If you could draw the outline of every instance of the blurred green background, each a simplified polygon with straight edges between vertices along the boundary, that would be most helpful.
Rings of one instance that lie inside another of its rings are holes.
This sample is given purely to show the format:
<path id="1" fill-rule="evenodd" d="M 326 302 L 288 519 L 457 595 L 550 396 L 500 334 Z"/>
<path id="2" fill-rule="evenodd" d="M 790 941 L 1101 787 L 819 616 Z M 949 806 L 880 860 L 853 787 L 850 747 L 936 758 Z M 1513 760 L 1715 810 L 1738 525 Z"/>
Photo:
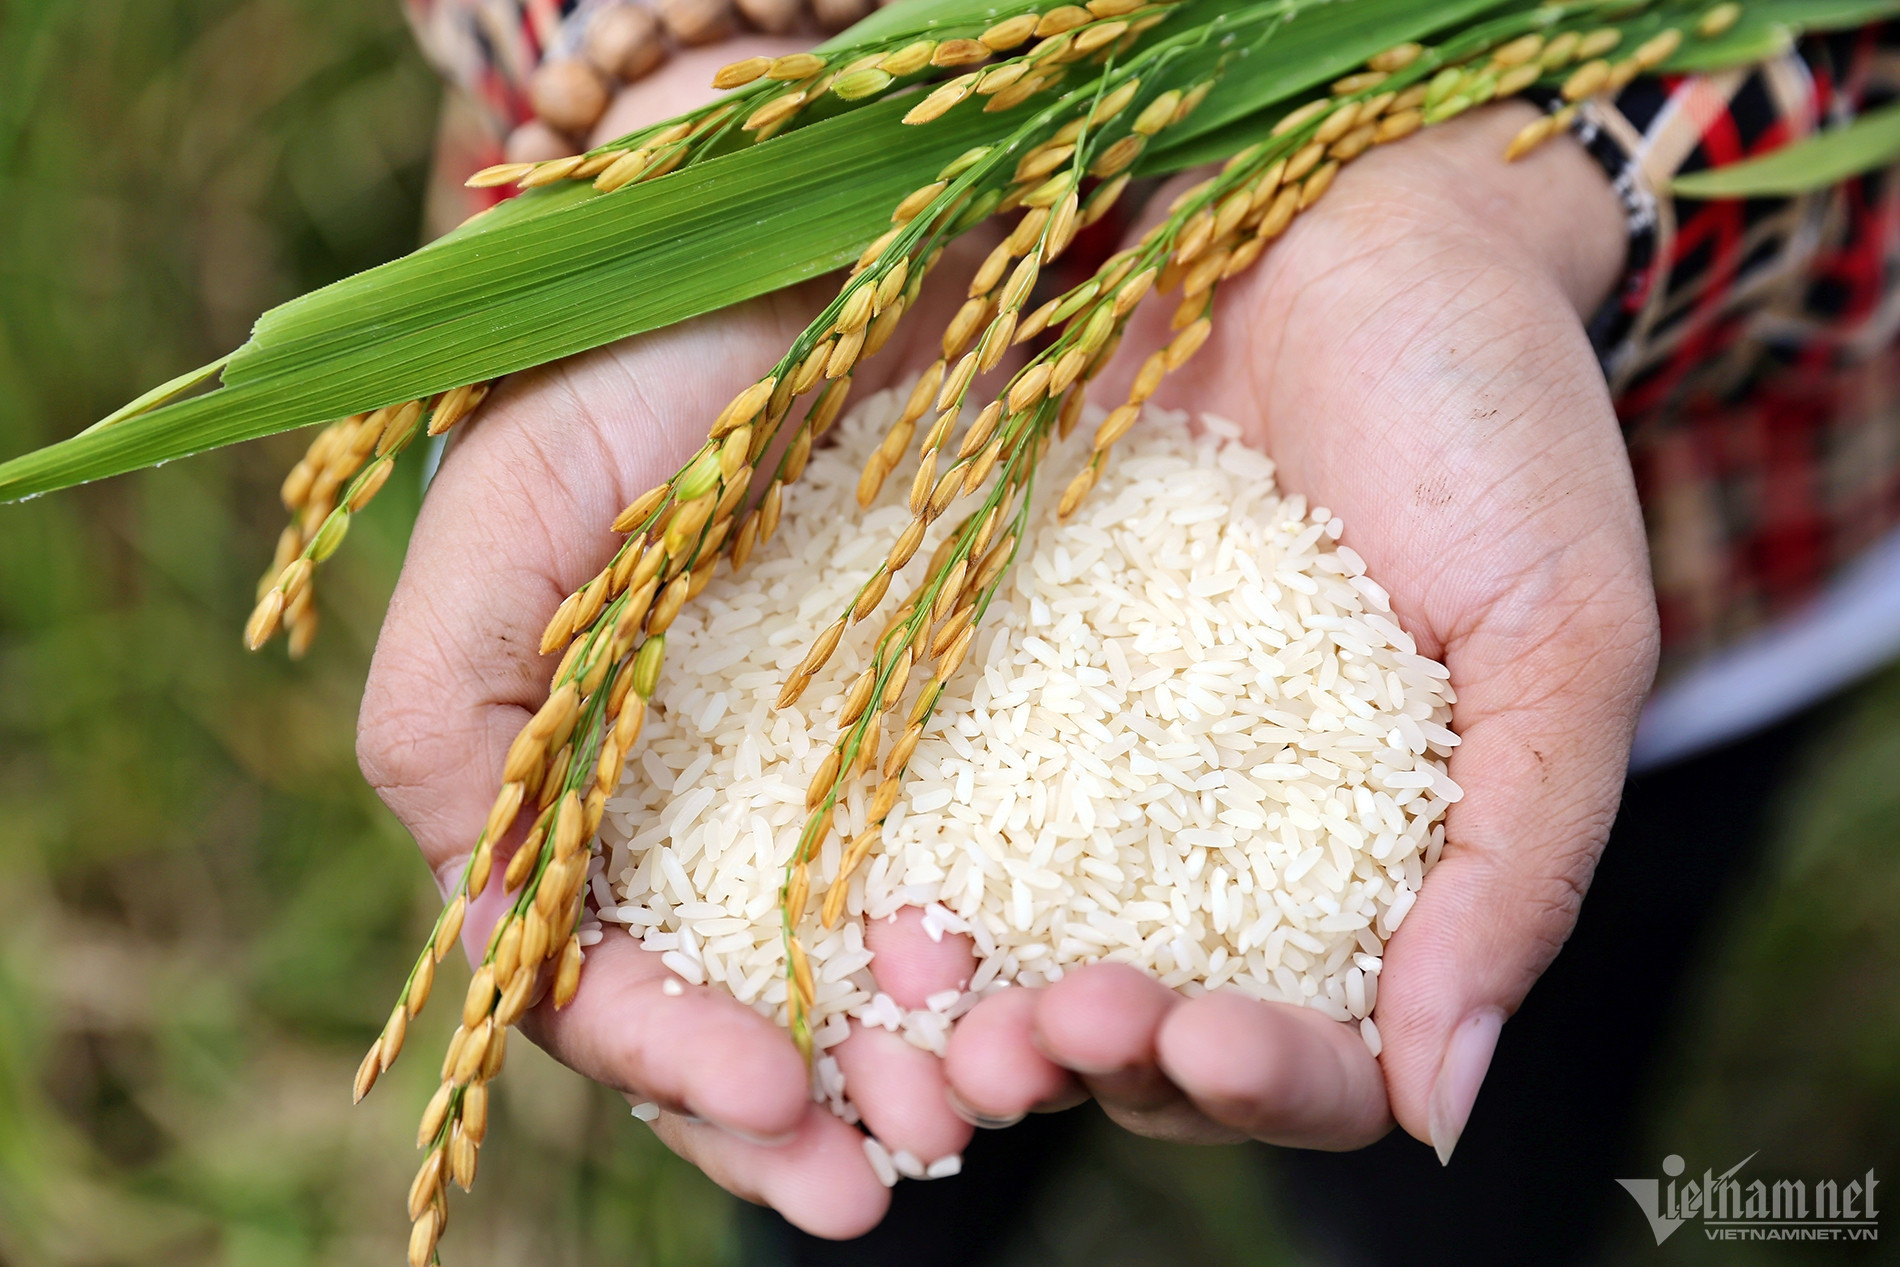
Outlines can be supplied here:
<path id="1" fill-rule="evenodd" d="M 326 632 L 305 664 L 242 653 L 237 635 L 280 522 L 274 488 L 303 443 L 287 436 L 0 512 L 0 1265 L 399 1263 L 414 1118 L 434 1082 L 428 1060 L 406 1062 L 362 1108 L 349 1107 L 349 1079 L 430 920 L 434 893 L 404 834 L 361 784 L 350 745 L 361 680 L 417 497 L 413 477 L 394 482 L 325 574 Z M 388 0 L 0 0 L 0 455 L 67 435 L 152 384 L 236 345 L 263 307 L 408 249 L 417 239 L 440 91 Z M 1767 876 L 1708 952 L 1707 987 L 1654 1109 L 1655 1149 L 1714 1159 L 1761 1149 L 1788 1173 L 1900 1172 L 1900 699 L 1900 675 L 1873 685 L 1825 741 L 1786 816 Z M 620 1099 L 586 1087 L 520 1043 L 512 1051 L 476 1201 L 457 1201 L 448 1246 L 454 1263 L 697 1264 L 732 1261 L 736 1243 L 726 1199 L 629 1120 Z M 1055 1178 L 1021 1261 L 1066 1265 L 1294 1262 L 1245 1155 L 1151 1145 L 1101 1130 L 1086 1160 Z M 1636 1218 L 1614 1259 L 1652 1261 Z M 1712 1253 L 1679 1237 L 1665 1261 Z M 425 1051 L 445 1038 L 437 1012 L 419 1039 Z"/>

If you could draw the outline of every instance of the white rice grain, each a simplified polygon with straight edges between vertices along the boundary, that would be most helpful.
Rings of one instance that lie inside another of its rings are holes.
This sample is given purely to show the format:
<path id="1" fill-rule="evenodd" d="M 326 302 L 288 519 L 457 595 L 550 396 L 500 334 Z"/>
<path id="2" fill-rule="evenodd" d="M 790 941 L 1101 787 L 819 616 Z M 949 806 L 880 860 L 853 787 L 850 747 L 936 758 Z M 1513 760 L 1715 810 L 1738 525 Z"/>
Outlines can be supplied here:
<path id="1" fill-rule="evenodd" d="M 831 1048 L 849 1032 L 846 1017 L 941 1052 L 954 1019 L 996 988 L 1047 983 L 1085 962 L 1126 961 L 1190 992 L 1225 985 L 1355 1022 L 1375 1057 L 1382 1046 L 1372 1018 L 1384 940 L 1401 924 L 1443 843 L 1442 815 L 1463 793 L 1447 775 L 1452 694 L 1444 667 L 1419 655 L 1328 509 L 1277 493 L 1271 460 L 1239 444 L 1234 424 L 1209 418 L 1197 435 L 1183 417 L 1149 409 L 1073 520 L 1058 522 L 1048 492 L 1066 481 L 1047 474 L 1018 563 L 994 600 L 968 664 L 944 692 L 873 861 L 849 881 L 846 928 L 823 931 L 815 913 L 839 866 L 838 834 L 814 868 L 812 908 L 801 931 L 816 976 L 814 1097 L 852 1118 Z M 787 990 L 777 893 L 802 825 L 805 786 L 828 749 L 847 687 L 865 665 L 881 621 L 854 627 L 796 706 L 774 709 L 785 675 L 853 596 L 907 522 L 907 479 L 895 474 L 868 513 L 854 505 L 860 468 L 905 399 L 903 391 L 876 395 L 838 425 L 785 498 L 780 530 L 739 576 L 722 575 L 676 620 L 644 737 L 604 820 L 600 921 L 629 928 L 684 981 L 724 988 L 783 1021 Z M 862 925 L 917 905 L 929 936 L 969 935 L 979 960 L 974 976 L 910 1014 L 874 985 Z M 924 1166 L 867 1138 L 867 1157 L 885 1182 Z M 862 821 L 865 788 L 840 802 L 850 826 Z M 893 587 L 892 608 L 922 576 L 918 562 Z M 958 519 L 951 514 L 925 538 L 923 560 Z M 1048 459 L 1052 473 L 1075 458 L 1056 448 Z"/>

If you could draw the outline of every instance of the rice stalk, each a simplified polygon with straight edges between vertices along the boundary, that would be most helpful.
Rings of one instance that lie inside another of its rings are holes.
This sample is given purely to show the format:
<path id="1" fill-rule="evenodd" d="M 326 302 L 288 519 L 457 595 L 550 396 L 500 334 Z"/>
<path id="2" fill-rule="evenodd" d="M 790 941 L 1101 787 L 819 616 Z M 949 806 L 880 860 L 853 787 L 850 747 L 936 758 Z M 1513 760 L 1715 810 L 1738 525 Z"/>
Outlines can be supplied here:
<path id="1" fill-rule="evenodd" d="M 313 579 L 315 568 L 340 548 L 354 515 L 361 512 L 387 482 L 396 460 L 420 434 L 443 435 L 477 409 L 492 386 L 484 383 L 458 388 L 427 401 L 412 401 L 339 421 L 322 431 L 284 480 L 280 496 L 292 520 L 280 536 L 272 565 L 259 583 L 258 602 L 244 629 L 245 645 L 255 652 L 271 640 L 280 629 L 287 630 L 291 657 L 302 658 L 317 629 Z"/>

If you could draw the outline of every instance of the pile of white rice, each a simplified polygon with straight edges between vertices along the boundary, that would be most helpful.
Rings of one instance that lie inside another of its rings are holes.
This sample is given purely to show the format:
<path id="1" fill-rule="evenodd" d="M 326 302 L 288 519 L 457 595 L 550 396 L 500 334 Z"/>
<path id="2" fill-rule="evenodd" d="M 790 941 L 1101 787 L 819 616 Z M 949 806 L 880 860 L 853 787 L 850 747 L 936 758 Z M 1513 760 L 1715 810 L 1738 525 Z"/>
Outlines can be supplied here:
<path id="1" fill-rule="evenodd" d="M 941 1053 L 953 1021 L 989 990 L 1054 981 L 1069 967 L 1106 959 L 1136 964 L 1187 994 L 1225 985 L 1357 1023 L 1376 1056 L 1381 1045 L 1372 1019 L 1384 943 L 1409 909 L 1443 842 L 1442 814 L 1461 794 L 1445 773 L 1452 695 L 1443 666 L 1420 656 L 1328 511 L 1277 493 L 1273 464 L 1213 417 L 1192 434 L 1184 417 L 1152 410 L 1122 443 L 1078 515 L 1059 523 L 1046 488 L 1025 549 L 917 751 L 879 852 L 851 881 L 847 920 L 826 933 L 816 914 L 846 841 L 863 826 L 869 783 L 852 792 L 814 874 L 804 939 L 817 980 L 815 1093 L 851 1118 L 836 1060 L 822 1054 L 858 1023 L 884 1026 Z M 856 626 L 795 708 L 773 708 L 785 679 L 884 556 L 909 518 L 901 472 L 869 513 L 854 504 L 860 468 L 905 399 L 903 392 L 874 396 L 843 421 L 786 498 L 781 530 L 739 576 L 721 575 L 671 628 L 665 674 L 642 740 L 601 828 L 607 853 L 593 883 L 606 933 L 623 924 L 689 983 L 713 983 L 782 1020 L 787 990 L 778 896 L 804 817 L 805 788 L 835 737 L 844 691 L 863 667 L 883 619 Z M 969 934 L 980 963 L 971 980 L 909 1013 L 874 985 L 862 923 L 921 906 L 929 932 Z M 1076 456 L 1058 446 L 1043 484 L 1059 491 Z M 935 540 L 927 541 L 885 609 L 919 581 Z M 887 718 L 886 752 L 909 705 Z"/>

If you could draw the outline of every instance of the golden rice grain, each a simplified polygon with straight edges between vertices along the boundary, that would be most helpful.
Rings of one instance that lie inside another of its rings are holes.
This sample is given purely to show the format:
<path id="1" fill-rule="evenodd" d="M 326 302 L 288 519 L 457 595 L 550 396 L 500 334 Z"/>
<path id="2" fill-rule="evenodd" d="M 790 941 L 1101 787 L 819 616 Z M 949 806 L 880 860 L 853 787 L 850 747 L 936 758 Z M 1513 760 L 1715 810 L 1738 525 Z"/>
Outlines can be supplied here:
<path id="1" fill-rule="evenodd" d="M 1374 70 L 1389 73 L 1408 68 L 1423 52 L 1423 48 L 1420 44 L 1408 42 L 1395 46 L 1376 55 L 1367 64 Z"/>
<path id="2" fill-rule="evenodd" d="M 766 75 L 773 67 L 773 59 L 756 56 L 725 65 L 715 75 L 711 83 L 715 89 L 726 90 L 744 86 Z"/>
<path id="3" fill-rule="evenodd" d="M 437 1136 L 446 1122 L 455 1088 L 449 1084 L 440 1085 L 425 1108 L 418 1129 L 416 1147 L 420 1149 L 428 1146 Z"/>
<path id="4" fill-rule="evenodd" d="M 1713 6 L 1697 23 L 1697 33 L 1704 38 L 1714 38 L 1723 34 L 1732 28 L 1741 15 L 1741 5 L 1731 2 L 1726 2 Z"/>
<path id="5" fill-rule="evenodd" d="M 1079 52 L 1085 54 L 1094 52 L 1106 46 L 1127 32 L 1129 23 L 1121 21 L 1107 21 L 1092 25 L 1085 29 L 1078 31 L 1073 38 L 1073 47 Z"/>
<path id="6" fill-rule="evenodd" d="M 433 1258 L 439 1235 L 439 1216 L 434 1209 L 424 1210 L 423 1216 L 414 1221 L 407 1249 L 407 1260 L 410 1267 L 427 1267 Z"/>
<path id="7" fill-rule="evenodd" d="M 1096 463 L 1092 462 L 1080 469 L 1065 489 L 1058 504 L 1058 517 L 1066 519 L 1074 513 L 1094 485 L 1097 475 Z"/>
<path id="8" fill-rule="evenodd" d="M 989 51 L 1005 51 L 1026 41 L 1033 36 L 1041 18 L 1035 14 L 1022 14 L 991 26 L 978 37 L 980 43 Z"/>
<path id="9" fill-rule="evenodd" d="M 1140 155 L 1145 147 L 1146 137 L 1137 134 L 1120 139 L 1106 149 L 1089 169 L 1090 174 L 1102 178 L 1113 177 L 1125 171 Z"/>
<path id="10" fill-rule="evenodd" d="M 379 1042 L 372 1045 L 360 1063 L 353 1084 L 353 1103 L 359 1103 L 373 1088 L 382 1070 L 380 1056 L 381 1046 Z"/>
<path id="11" fill-rule="evenodd" d="M 1283 181 L 1290 185 L 1300 180 L 1314 169 L 1324 160 L 1327 146 L 1316 141 L 1303 147 L 1289 158 L 1283 173 Z"/>
<path id="12" fill-rule="evenodd" d="M 1573 72 L 1562 87 L 1561 93 L 1565 100 L 1575 102 L 1594 95 L 1608 86 L 1612 69 L 1608 62 L 1598 59 L 1586 63 Z"/>
<path id="13" fill-rule="evenodd" d="M 1674 56 L 1678 47 L 1682 47 L 1682 32 L 1671 26 L 1646 39 L 1632 55 L 1644 70 L 1652 70 Z"/>
<path id="14" fill-rule="evenodd" d="M 1181 332 L 1167 347 L 1167 366 L 1170 373 L 1177 371 L 1200 350 L 1211 334 L 1211 322 L 1204 318 Z"/>
<path id="15" fill-rule="evenodd" d="M 1298 130 L 1313 122 L 1334 108 L 1334 103 L 1328 99 L 1320 99 L 1294 110 L 1282 118 L 1271 131 L 1270 136 L 1278 137 Z"/>
<path id="16" fill-rule="evenodd" d="M 1328 161 L 1303 182 L 1300 193 L 1300 209 L 1305 210 L 1311 206 L 1330 188 L 1340 169 L 1340 163 L 1336 161 Z"/>
<path id="17" fill-rule="evenodd" d="M 1492 51 L 1491 61 L 1494 66 L 1507 69 L 1533 62 L 1544 51 L 1545 41 L 1542 35 L 1534 33 L 1521 36 L 1505 43 Z"/>
<path id="18" fill-rule="evenodd" d="M 1619 46 L 1623 38 L 1622 30 L 1612 27 L 1605 27 L 1582 35 L 1574 55 L 1579 59 L 1586 61 L 1600 57 Z"/>
<path id="19" fill-rule="evenodd" d="M 1513 68 L 1500 77 L 1497 84 L 1496 95 L 1501 98 L 1514 96 L 1528 89 L 1541 77 L 1543 70 L 1538 63 L 1530 63 Z"/>
<path id="20" fill-rule="evenodd" d="M 742 126 L 745 131 L 758 131 L 787 120 L 803 106 L 806 100 L 806 93 L 798 91 L 793 91 L 774 98 L 758 108 L 749 116 Z"/>
<path id="21" fill-rule="evenodd" d="M 436 1149 L 429 1152 L 419 1167 L 413 1179 L 407 1198 L 407 1208 L 411 1219 L 419 1219 L 428 1209 L 440 1185 L 445 1159 L 442 1150 Z"/>
<path id="22" fill-rule="evenodd" d="M 822 71 L 826 65 L 826 59 L 816 54 L 807 51 L 779 57 L 771 61 L 764 73 L 767 78 L 787 82 L 805 79 Z"/>
<path id="23" fill-rule="evenodd" d="M 1369 70 L 1351 75 L 1334 82 L 1330 90 L 1335 97 L 1353 96 L 1376 88 L 1388 78 L 1387 72 Z"/>
<path id="24" fill-rule="evenodd" d="M 247 648 L 253 651 L 261 649 L 275 634 L 280 627 L 285 605 L 285 596 L 281 589 L 273 587 L 262 598 L 247 621 L 244 633 L 244 640 Z"/>
<path id="25" fill-rule="evenodd" d="M 898 51 L 884 55 L 878 65 L 888 73 L 897 77 L 904 77 L 918 72 L 930 64 L 937 47 L 936 42 L 929 40 L 919 40 Z"/>
<path id="26" fill-rule="evenodd" d="M 933 65 L 945 68 L 972 64 L 983 61 L 990 56 L 991 50 L 979 40 L 959 38 L 941 42 L 934 51 L 931 60 Z"/>
<path id="27" fill-rule="evenodd" d="M 586 161 L 583 155 L 569 157 L 536 164 L 516 182 L 521 189 L 532 189 L 555 183 L 567 178 Z"/>
<path id="28" fill-rule="evenodd" d="M 460 938 L 466 911 L 467 899 L 459 894 L 447 907 L 439 923 L 432 946 L 433 956 L 438 963 L 442 961 Z"/>
<path id="29" fill-rule="evenodd" d="M 1398 140 L 1410 135 L 1420 129 L 1424 122 L 1423 114 L 1417 109 L 1407 109 L 1397 111 L 1381 120 L 1378 126 L 1375 138 L 1376 143 L 1385 144 Z"/>
<path id="30" fill-rule="evenodd" d="M 553 1002 L 557 1010 L 565 1008 L 577 994 L 583 962 L 583 953 L 578 936 L 570 936 L 563 946 L 552 992 Z"/>
<path id="31" fill-rule="evenodd" d="M 449 1146 L 449 1171 L 454 1181 L 465 1192 L 471 1191 L 476 1174 L 478 1149 L 458 1121 L 452 1134 Z"/>

